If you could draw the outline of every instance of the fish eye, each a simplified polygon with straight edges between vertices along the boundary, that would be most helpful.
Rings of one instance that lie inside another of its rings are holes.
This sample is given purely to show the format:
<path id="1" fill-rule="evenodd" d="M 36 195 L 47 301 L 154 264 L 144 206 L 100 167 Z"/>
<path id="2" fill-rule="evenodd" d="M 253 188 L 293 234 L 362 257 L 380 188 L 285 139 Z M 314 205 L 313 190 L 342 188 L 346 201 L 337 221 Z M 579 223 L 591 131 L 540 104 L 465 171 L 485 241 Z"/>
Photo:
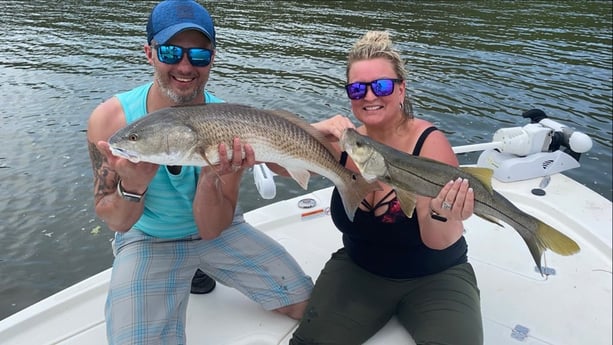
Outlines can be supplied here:
<path id="1" fill-rule="evenodd" d="M 130 141 L 134 141 L 138 140 L 138 134 L 134 133 L 130 133 L 128 136 L 128 140 Z"/>

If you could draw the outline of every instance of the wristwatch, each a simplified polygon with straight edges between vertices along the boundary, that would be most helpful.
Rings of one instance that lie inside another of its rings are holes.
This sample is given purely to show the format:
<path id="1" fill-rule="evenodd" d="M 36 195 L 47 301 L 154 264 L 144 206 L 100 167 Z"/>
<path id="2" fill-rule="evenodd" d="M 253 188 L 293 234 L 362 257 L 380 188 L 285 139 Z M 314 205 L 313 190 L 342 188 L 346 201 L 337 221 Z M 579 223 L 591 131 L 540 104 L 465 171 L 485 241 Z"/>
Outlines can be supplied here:
<path id="1" fill-rule="evenodd" d="M 135 202 L 140 202 L 145 194 L 147 190 L 141 194 L 134 193 L 125 191 L 122 186 L 121 183 L 121 178 L 118 182 L 117 186 L 117 190 L 120 196 L 124 199 L 128 201 Z"/>

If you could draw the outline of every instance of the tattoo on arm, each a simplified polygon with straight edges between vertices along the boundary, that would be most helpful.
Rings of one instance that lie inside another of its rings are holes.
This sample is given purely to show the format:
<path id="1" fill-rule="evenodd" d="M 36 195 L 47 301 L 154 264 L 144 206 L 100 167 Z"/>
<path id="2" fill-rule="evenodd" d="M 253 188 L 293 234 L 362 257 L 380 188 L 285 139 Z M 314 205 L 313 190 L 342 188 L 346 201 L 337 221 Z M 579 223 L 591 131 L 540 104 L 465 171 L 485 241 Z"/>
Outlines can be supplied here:
<path id="1" fill-rule="evenodd" d="M 89 152 L 93 170 L 94 184 L 94 195 L 96 200 L 109 194 L 114 193 L 119 177 L 114 170 L 109 167 L 107 158 L 97 147 L 93 142 L 89 142 Z"/>

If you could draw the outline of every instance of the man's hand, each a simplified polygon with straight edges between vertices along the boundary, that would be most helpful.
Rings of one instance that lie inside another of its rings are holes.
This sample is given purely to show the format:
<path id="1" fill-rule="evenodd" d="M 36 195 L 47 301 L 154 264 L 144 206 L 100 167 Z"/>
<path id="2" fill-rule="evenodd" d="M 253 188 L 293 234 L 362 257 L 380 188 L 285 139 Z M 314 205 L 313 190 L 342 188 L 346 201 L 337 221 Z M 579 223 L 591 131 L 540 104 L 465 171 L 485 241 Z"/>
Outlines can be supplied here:
<path id="1" fill-rule="evenodd" d="M 159 165 L 146 162 L 133 163 L 127 159 L 113 155 L 108 142 L 100 141 L 97 144 L 98 149 L 106 156 L 108 163 L 110 169 L 115 171 L 119 176 L 122 182 L 122 186 L 125 190 L 136 193 L 144 193 L 153 178 L 157 172 Z"/>
<path id="2" fill-rule="evenodd" d="M 218 177 L 229 174 L 240 172 L 241 174 L 247 168 L 251 167 L 256 164 L 254 151 L 251 145 L 247 144 L 242 144 L 239 138 L 234 138 L 233 142 L 231 159 L 228 159 L 228 149 L 224 143 L 220 143 L 218 147 L 219 163 L 214 166 L 206 166 L 202 168 L 203 175 L 215 175 Z"/>

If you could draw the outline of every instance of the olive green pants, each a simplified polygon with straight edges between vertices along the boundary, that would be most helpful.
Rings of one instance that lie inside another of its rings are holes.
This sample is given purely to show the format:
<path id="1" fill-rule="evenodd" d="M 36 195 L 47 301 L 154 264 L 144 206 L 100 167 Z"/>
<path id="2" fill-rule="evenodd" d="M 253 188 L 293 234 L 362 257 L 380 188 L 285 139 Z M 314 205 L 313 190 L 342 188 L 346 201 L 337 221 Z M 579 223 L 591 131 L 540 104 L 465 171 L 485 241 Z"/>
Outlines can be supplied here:
<path id="1" fill-rule="evenodd" d="M 313 344 L 339 345 L 362 344 L 381 329 L 395 314 L 399 321 L 409 332 L 417 344 L 478 345 L 483 344 L 483 335 L 479 291 L 472 266 L 468 263 L 458 265 L 439 273 L 417 278 L 397 280 L 381 277 L 368 272 L 356 265 L 347 255 L 343 248 L 332 255 L 318 278 L 302 321 L 290 341 L 290 345 Z"/>

